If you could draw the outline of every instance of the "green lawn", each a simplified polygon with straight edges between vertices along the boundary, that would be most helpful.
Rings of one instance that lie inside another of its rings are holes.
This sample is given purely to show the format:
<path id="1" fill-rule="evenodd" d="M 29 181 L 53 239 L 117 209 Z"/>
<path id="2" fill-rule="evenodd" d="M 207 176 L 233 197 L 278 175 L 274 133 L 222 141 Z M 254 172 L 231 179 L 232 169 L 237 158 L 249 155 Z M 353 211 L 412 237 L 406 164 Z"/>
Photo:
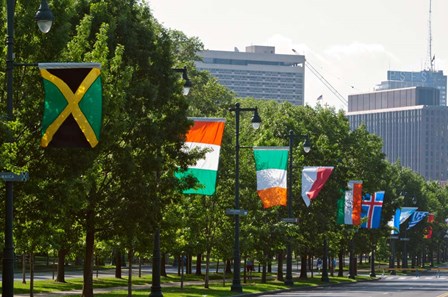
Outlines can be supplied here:
<path id="1" fill-rule="evenodd" d="M 209 296 L 229 296 L 236 295 L 230 289 L 232 281 L 231 275 L 228 275 L 224 284 L 222 279 L 222 275 L 213 275 L 209 289 L 204 288 L 203 277 L 189 275 L 185 278 L 185 282 L 190 282 L 189 284 L 185 283 L 183 289 L 180 288 L 180 277 L 176 275 L 168 275 L 170 276 L 161 278 L 163 295 L 167 297 L 176 296 L 200 297 Z M 60 291 L 78 290 L 82 290 L 82 277 L 75 279 L 68 279 L 66 283 L 58 283 L 51 280 L 37 280 L 34 284 L 34 293 L 48 293 Z M 283 282 L 275 281 L 272 274 L 270 275 L 266 284 L 260 283 L 260 274 L 255 272 L 253 281 L 245 283 L 241 280 L 244 293 L 257 293 L 269 291 L 288 289 Z M 145 276 L 141 278 L 133 277 L 133 296 L 148 296 L 150 290 L 151 276 Z M 118 279 L 114 278 L 94 278 L 94 288 L 125 288 L 127 285 L 127 278 Z M 315 274 L 313 278 L 309 278 L 304 280 L 298 279 L 294 279 L 294 287 L 302 287 L 322 285 L 319 275 Z M 15 282 L 15 294 L 29 294 L 29 283 L 23 284 L 20 282 Z M 333 284 L 369 279 L 368 277 L 358 277 L 357 280 L 352 280 L 345 277 L 330 277 L 330 283 Z M 127 290 L 120 289 L 108 293 L 94 295 L 98 296 L 106 297 L 127 296 Z M 196 284 L 191 286 L 191 281 L 200 281 Z M 137 288 L 143 285 L 147 285 L 142 289 Z"/>

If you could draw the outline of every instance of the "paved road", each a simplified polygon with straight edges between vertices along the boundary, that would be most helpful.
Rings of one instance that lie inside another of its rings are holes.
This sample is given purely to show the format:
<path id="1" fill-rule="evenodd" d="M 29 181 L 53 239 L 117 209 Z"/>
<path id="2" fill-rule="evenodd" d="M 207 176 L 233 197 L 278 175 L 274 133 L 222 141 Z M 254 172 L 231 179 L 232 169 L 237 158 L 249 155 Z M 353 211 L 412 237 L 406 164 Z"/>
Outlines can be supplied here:
<path id="1" fill-rule="evenodd" d="M 325 297 L 329 296 L 334 297 L 386 297 L 390 296 L 397 297 L 448 297 L 448 274 L 442 275 L 431 274 L 419 277 L 411 276 L 388 276 L 384 277 L 378 281 L 360 282 L 351 284 L 331 286 L 297 291 L 292 291 L 275 294 L 264 294 L 258 296 L 287 297 L 303 296 L 312 297 Z"/>

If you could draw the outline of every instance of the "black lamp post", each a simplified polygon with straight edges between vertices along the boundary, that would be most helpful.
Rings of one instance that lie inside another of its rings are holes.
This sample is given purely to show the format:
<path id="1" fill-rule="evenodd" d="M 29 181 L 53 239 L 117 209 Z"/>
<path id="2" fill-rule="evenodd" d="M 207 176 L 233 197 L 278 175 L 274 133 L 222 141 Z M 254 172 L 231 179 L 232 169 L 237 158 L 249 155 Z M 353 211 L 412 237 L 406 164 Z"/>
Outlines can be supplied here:
<path id="1" fill-rule="evenodd" d="M 310 145 L 311 147 L 310 141 L 308 135 L 295 135 L 291 129 L 289 132 L 289 160 L 288 177 L 287 194 L 288 192 L 287 201 L 287 206 L 288 218 L 284 221 L 291 222 L 296 222 L 297 220 L 291 216 L 293 216 L 292 209 L 292 183 L 293 161 L 293 151 L 294 139 L 298 138 L 304 139 L 303 149 L 307 154 L 310 150 Z M 287 246 L 287 259 L 286 272 L 285 285 L 291 286 L 293 285 L 292 270 L 292 254 L 291 241 L 288 237 Z"/>
<path id="2" fill-rule="evenodd" d="M 328 271 L 327 266 L 328 268 L 328 246 L 327 239 L 325 236 L 324 240 L 323 251 L 322 268 L 322 272 L 321 281 L 324 282 L 329 282 Z"/>
<path id="3" fill-rule="evenodd" d="M 240 112 L 253 112 L 253 116 L 251 121 L 254 129 L 258 129 L 261 123 L 261 119 L 258 113 L 257 108 L 241 108 L 239 103 L 236 103 L 234 108 L 228 109 L 235 112 L 235 179 L 235 198 L 234 205 L 235 209 L 231 212 L 234 216 L 234 226 L 235 224 L 234 233 L 234 267 L 233 280 L 231 288 L 231 291 L 236 292 L 242 292 L 242 288 L 240 278 L 240 250 L 239 233 L 240 229 L 239 222 L 239 217 L 242 212 L 240 211 L 239 206 L 239 152 L 240 148 L 239 139 Z"/>
<path id="4" fill-rule="evenodd" d="M 5 219 L 5 239 L 3 259 L 2 288 L 2 297 L 8 297 L 13 296 L 14 282 L 14 257 L 13 234 L 13 182 L 27 180 L 24 178 L 20 179 L 20 176 L 9 172 L 2 172 L 1 177 L 6 183 Z M 7 47 L 6 68 L 7 96 L 7 117 L 8 121 L 13 120 L 13 80 L 14 58 L 13 46 L 14 42 L 14 16 L 15 0 L 7 0 L 6 4 L 7 14 L 7 34 L 6 43 Z M 43 33 L 47 33 L 50 29 L 54 18 L 45 0 L 42 0 L 38 11 L 35 16 L 35 20 L 37 21 L 39 28 Z"/>
<path id="5" fill-rule="evenodd" d="M 372 236 L 372 241 L 371 256 L 371 260 L 370 258 L 371 263 L 370 263 L 371 268 L 370 277 L 376 277 L 375 268 L 375 252 L 376 254 L 375 243 L 373 238 L 373 234 Z"/>
<path id="6" fill-rule="evenodd" d="M 391 256 L 389 266 L 389 268 L 392 268 L 391 273 L 391 275 L 396 275 L 395 265 L 396 249 L 396 240 L 398 239 L 398 235 L 394 235 L 391 235 L 389 239 L 390 239 L 391 251 Z"/>
<path id="7" fill-rule="evenodd" d="M 349 273 L 348 277 L 351 279 L 355 279 L 356 272 L 355 271 L 356 269 L 355 264 L 356 266 L 356 261 L 354 253 L 354 234 L 350 240 L 349 247 Z"/>

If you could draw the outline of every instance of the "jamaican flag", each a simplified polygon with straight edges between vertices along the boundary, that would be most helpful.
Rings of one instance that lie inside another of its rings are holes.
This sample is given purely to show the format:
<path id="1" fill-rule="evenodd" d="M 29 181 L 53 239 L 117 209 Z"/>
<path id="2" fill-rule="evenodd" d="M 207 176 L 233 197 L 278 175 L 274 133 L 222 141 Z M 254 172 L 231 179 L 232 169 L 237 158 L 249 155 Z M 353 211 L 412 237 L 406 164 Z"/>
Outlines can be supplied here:
<path id="1" fill-rule="evenodd" d="M 43 112 L 41 147 L 95 147 L 99 140 L 102 121 L 102 86 L 100 72 L 100 64 L 96 63 L 39 63 L 40 72 L 43 79 L 43 84 L 45 91 L 44 114 Z"/>

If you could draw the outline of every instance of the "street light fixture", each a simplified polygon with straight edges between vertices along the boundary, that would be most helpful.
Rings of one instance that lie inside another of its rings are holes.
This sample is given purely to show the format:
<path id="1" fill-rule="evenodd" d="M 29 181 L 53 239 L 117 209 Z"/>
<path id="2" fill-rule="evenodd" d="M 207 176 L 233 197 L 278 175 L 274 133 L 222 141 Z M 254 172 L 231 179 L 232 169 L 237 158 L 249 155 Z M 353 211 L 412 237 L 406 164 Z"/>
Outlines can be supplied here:
<path id="1" fill-rule="evenodd" d="M 183 95 L 186 96 L 188 95 L 190 90 L 192 86 L 192 83 L 188 76 L 187 69 L 185 65 L 184 68 L 177 68 L 173 69 L 174 71 L 182 74 L 182 78 L 185 82 L 183 86 Z"/>
<path id="2" fill-rule="evenodd" d="M 23 181 L 27 179 L 17 179 L 18 175 L 7 172 L 2 172 L 0 177 L 6 182 L 5 220 L 5 239 L 3 259 L 2 288 L 2 297 L 13 297 L 14 281 L 14 257 L 13 234 L 13 181 Z M 14 14 L 15 0 L 7 0 L 6 4 L 7 16 L 7 36 L 6 40 L 7 50 L 6 64 L 7 100 L 7 118 L 9 122 L 13 119 L 13 80 L 14 58 L 13 48 L 14 38 Z M 47 33 L 51 27 L 51 23 L 54 18 L 45 0 L 41 0 L 41 5 L 35 17 L 40 29 L 43 33 Z"/>
<path id="3" fill-rule="evenodd" d="M 239 233 L 240 229 L 239 222 L 239 216 L 245 212 L 239 209 L 239 152 L 240 148 L 239 139 L 240 112 L 253 112 L 253 116 L 251 122 L 254 129 L 258 129 L 261 123 L 261 119 L 258 113 L 258 108 L 241 108 L 239 103 L 236 103 L 234 108 L 230 108 L 229 110 L 235 112 L 235 180 L 235 198 L 234 205 L 235 209 L 231 212 L 234 216 L 235 231 L 234 240 L 234 269 L 233 280 L 231 288 L 231 291 L 236 292 L 242 292 L 242 289 L 240 277 L 240 250 Z"/>
<path id="4" fill-rule="evenodd" d="M 293 216 L 292 209 L 292 183 L 293 161 L 293 151 L 294 139 L 304 139 L 303 149 L 305 153 L 309 152 L 311 148 L 311 144 L 308 135 L 295 135 L 291 129 L 289 132 L 289 160 L 288 177 L 287 194 L 288 192 L 287 201 L 287 207 L 288 217 L 285 221 L 290 222 L 294 222 L 298 221 L 294 218 L 291 217 Z M 289 286 L 293 286 L 292 269 L 292 254 L 291 241 L 288 237 L 287 246 L 287 256 L 286 277 L 284 283 Z"/>
<path id="5" fill-rule="evenodd" d="M 35 16 L 35 19 L 39 28 L 42 33 L 47 33 L 50 31 L 54 18 L 54 17 L 51 11 L 48 6 L 46 0 L 42 0 L 39 8 Z"/>

